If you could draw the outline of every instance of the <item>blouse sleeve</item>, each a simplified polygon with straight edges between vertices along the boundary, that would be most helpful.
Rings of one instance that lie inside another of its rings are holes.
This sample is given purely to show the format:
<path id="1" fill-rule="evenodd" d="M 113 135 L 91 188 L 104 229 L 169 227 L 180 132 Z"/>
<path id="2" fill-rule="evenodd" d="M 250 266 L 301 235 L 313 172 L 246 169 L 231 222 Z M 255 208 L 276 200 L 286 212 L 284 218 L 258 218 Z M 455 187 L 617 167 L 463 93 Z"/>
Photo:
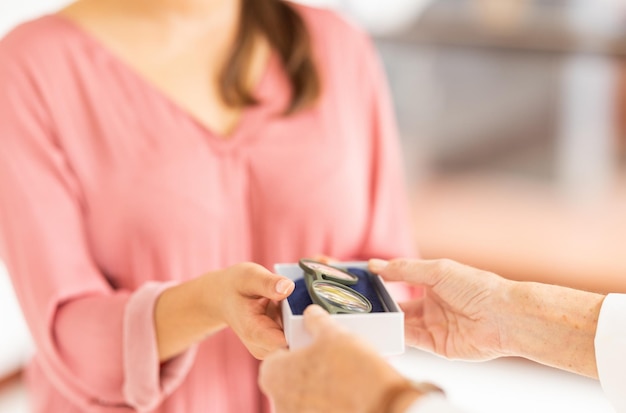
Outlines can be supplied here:
<path id="1" fill-rule="evenodd" d="M 22 309 L 37 348 L 37 361 L 48 378 L 68 400 L 85 410 L 98 411 L 114 408 L 146 411 L 154 408 L 182 381 L 192 362 L 193 350 L 160 366 L 156 343 L 153 310 L 157 297 L 167 284 L 147 284 L 135 291 L 114 290 L 93 261 L 86 237 L 80 188 L 59 144 L 56 140 L 54 127 L 45 104 L 40 79 L 46 78 L 39 67 L 30 69 L 27 63 L 21 64 L 0 44 L 0 254 L 5 262 Z"/>
<path id="2" fill-rule="evenodd" d="M 609 294 L 603 302 L 598 322 L 595 339 L 595 351 L 599 378 L 605 394 L 617 412 L 626 412 L 626 358 L 623 353 L 626 348 L 626 294 Z"/>

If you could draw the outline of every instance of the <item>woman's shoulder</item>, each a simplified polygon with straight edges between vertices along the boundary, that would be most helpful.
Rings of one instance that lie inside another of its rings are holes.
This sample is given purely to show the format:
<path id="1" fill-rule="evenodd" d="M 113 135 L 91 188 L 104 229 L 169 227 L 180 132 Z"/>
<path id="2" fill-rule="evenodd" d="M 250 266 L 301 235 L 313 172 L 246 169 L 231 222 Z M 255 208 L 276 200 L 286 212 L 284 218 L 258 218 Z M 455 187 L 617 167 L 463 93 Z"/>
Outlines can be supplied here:
<path id="1" fill-rule="evenodd" d="M 337 11 L 330 9 L 294 3 L 296 9 L 302 17 L 308 28 L 315 53 L 326 73 L 348 83 L 361 82 L 377 73 L 377 67 L 380 61 L 374 42 L 367 31 L 356 23 Z"/>
<path id="2" fill-rule="evenodd" d="M 0 50 L 4 53 L 11 52 L 16 53 L 21 50 L 30 49 L 45 40 L 48 36 L 49 16 L 43 16 L 38 18 L 20 23 L 14 27 L 0 39 Z"/>
<path id="3" fill-rule="evenodd" d="M 367 44 L 370 42 L 369 36 L 365 30 L 357 24 L 339 12 L 329 8 L 317 6 L 313 6 L 301 3 L 290 3 L 303 18 L 312 34 L 313 39 L 342 46 L 350 45 L 355 46 Z"/>
<path id="4" fill-rule="evenodd" d="M 0 39 L 0 66 L 11 67 L 21 66 L 23 69 L 24 65 L 33 68 L 44 68 L 49 67 L 60 54 L 59 51 L 68 29 L 55 15 L 46 15 L 20 23 L 12 29 Z"/>

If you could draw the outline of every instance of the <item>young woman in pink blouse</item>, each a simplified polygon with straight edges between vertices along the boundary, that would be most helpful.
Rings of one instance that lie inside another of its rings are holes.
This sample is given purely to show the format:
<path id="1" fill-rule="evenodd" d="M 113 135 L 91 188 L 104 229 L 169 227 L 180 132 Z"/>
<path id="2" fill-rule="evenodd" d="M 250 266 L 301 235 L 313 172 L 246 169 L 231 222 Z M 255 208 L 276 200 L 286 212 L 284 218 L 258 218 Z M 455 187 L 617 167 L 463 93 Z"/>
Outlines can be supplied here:
<path id="1" fill-rule="evenodd" d="M 277 318 L 277 302 L 290 294 L 294 283 L 270 272 L 272 265 L 322 253 L 342 260 L 414 255 L 408 224 L 400 150 L 382 71 L 368 37 L 331 12 L 274 0 L 82 0 L 58 12 L 20 25 L 0 42 L 0 249 L 37 346 L 37 353 L 27 369 L 33 412 L 205 412 L 238 413 L 271 411 L 257 384 L 258 360 L 286 343 Z"/>

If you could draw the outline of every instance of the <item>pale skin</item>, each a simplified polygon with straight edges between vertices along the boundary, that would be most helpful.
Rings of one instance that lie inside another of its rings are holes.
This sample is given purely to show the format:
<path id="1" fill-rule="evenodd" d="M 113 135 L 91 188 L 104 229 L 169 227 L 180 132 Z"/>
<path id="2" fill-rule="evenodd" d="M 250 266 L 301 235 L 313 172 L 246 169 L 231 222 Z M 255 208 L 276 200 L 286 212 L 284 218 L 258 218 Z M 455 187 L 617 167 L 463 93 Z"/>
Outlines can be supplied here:
<path id="1" fill-rule="evenodd" d="M 313 304 L 304 311 L 305 326 L 313 338 L 313 344 L 309 347 L 292 352 L 284 350 L 278 351 L 272 355 L 262 364 L 259 379 L 261 389 L 273 399 L 276 413 L 362 413 L 377 412 L 386 390 L 404 382 L 404 378 L 387 364 L 374 350 L 336 324 L 322 308 Z M 402 399 L 395 402 L 391 410 L 384 413 L 401 413 L 419 396 L 419 393 L 402 395 Z"/>
<path id="2" fill-rule="evenodd" d="M 519 356 L 547 365 L 594 378 L 598 377 L 594 345 L 597 323 L 604 295 L 533 282 L 517 282 L 449 260 L 424 260 L 396 259 L 388 262 L 374 259 L 369 262 L 370 270 L 381 275 L 386 281 L 400 281 L 425 287 L 423 297 L 399 304 L 405 313 L 405 334 L 407 344 L 453 359 L 488 360 L 503 356 Z M 354 389 L 363 389 L 359 393 L 370 406 L 398 380 L 394 369 L 362 342 L 341 330 L 329 317 L 320 315 L 316 309 L 313 314 L 305 314 L 305 319 L 315 341 L 311 347 L 289 353 L 282 351 L 270 356 L 263 363 L 260 378 L 262 388 L 280 408 L 279 413 L 306 411 L 310 413 L 327 411 L 342 412 L 369 412 L 366 405 L 358 405 L 352 409 L 335 409 L 356 398 Z M 401 413 L 408 403 L 422 396 L 417 392 L 405 392 L 393 407 Z M 362 377 L 381 377 L 381 381 L 361 383 Z M 300 410 L 302 405 L 312 403 L 315 408 Z M 281 386 L 289 382 L 286 393 Z M 312 369 L 311 363 L 320 360 Z M 333 362 L 324 361 L 324 356 Z"/>
<path id="3" fill-rule="evenodd" d="M 185 110 L 201 124 L 218 136 L 227 140 L 237 126 L 244 108 L 227 106 L 220 97 L 218 86 L 220 73 L 231 51 L 239 23 L 240 0 L 79 0 L 59 12 L 62 17 L 70 20 L 88 33 L 140 76 Z M 164 291 L 157 301 L 154 318 L 160 360 L 165 361 L 179 354 L 208 336 L 228 327 L 232 328 L 254 357 L 261 359 L 271 352 L 286 346 L 278 314 L 278 302 L 293 292 L 293 282 L 253 263 L 241 263 L 227 268 L 213 271 Z M 251 89 L 260 79 L 269 57 L 269 45 L 259 36 L 247 78 Z M 80 305 L 80 299 L 65 306 Z"/>
<path id="4" fill-rule="evenodd" d="M 218 87 L 220 73 L 231 52 L 239 25 L 240 0 L 79 0 L 58 13 L 78 24 L 152 85 L 185 110 L 206 128 L 227 140 L 237 127 L 244 108 L 227 106 L 220 97 Z M 248 75 L 249 88 L 253 89 L 260 79 L 269 59 L 270 49 L 267 42 L 259 36 Z"/>

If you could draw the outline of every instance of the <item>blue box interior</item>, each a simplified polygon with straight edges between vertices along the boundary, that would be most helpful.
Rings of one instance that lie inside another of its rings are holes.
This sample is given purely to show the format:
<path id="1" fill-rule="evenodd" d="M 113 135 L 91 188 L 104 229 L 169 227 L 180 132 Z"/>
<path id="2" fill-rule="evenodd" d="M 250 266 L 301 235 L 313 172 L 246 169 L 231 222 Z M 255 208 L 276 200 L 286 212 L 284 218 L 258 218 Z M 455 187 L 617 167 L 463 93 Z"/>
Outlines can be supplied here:
<path id="1" fill-rule="evenodd" d="M 356 285 L 349 286 L 369 299 L 372 305 L 372 313 L 379 312 L 387 312 L 379 296 L 378 289 L 372 281 L 373 274 L 363 269 L 347 267 L 347 271 L 357 276 L 359 280 Z M 308 293 L 305 282 L 303 278 L 300 278 L 295 281 L 295 289 L 288 299 L 291 310 L 294 315 L 302 315 L 306 307 L 313 303 Z"/>

